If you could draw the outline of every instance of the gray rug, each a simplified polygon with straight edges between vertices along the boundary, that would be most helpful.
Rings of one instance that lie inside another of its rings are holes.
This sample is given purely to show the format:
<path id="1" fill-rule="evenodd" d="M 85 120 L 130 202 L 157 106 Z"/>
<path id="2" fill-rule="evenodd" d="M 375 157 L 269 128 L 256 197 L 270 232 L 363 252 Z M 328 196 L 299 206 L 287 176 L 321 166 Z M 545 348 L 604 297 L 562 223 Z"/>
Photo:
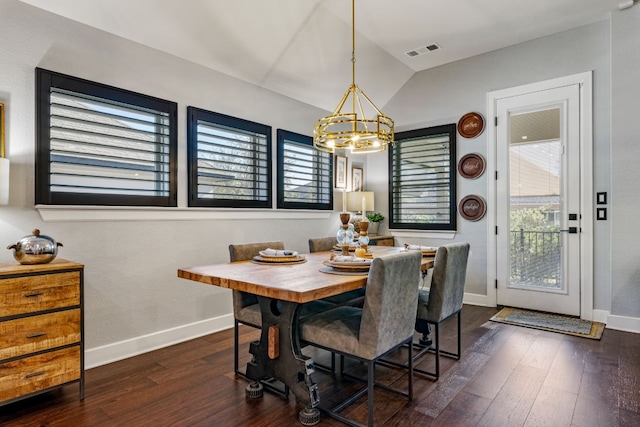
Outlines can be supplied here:
<path id="1" fill-rule="evenodd" d="M 602 323 L 584 320 L 573 317 L 547 313 L 518 309 L 505 307 L 489 320 L 497 322 L 510 324 L 561 333 L 593 339 L 600 339 L 604 330 L 605 325 Z"/>

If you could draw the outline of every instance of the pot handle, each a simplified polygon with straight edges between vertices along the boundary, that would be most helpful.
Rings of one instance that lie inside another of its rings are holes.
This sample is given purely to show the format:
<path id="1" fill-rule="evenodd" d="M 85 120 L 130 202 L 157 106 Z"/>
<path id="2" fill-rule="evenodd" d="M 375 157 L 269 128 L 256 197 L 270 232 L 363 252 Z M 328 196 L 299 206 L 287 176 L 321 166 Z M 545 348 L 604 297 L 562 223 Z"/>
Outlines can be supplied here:
<path id="1" fill-rule="evenodd" d="M 12 244 L 12 245 L 7 246 L 7 249 L 17 249 L 17 245 L 16 244 Z"/>
<path id="2" fill-rule="evenodd" d="M 64 245 L 62 243 L 58 242 L 56 242 L 56 244 L 58 247 L 62 247 Z"/>

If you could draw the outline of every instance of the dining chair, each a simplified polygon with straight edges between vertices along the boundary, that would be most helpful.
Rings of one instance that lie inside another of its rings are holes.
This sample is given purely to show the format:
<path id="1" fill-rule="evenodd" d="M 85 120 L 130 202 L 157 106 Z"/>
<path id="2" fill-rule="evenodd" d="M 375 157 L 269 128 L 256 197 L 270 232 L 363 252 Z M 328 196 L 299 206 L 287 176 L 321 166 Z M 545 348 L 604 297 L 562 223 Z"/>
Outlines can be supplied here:
<path id="1" fill-rule="evenodd" d="M 398 393 L 412 400 L 413 392 L 412 348 L 411 344 L 413 337 L 420 276 L 421 252 L 407 251 L 374 258 L 369 271 L 363 307 L 340 306 L 300 320 L 300 337 L 303 341 L 367 364 L 367 373 L 366 386 L 335 407 L 327 408 L 321 404 L 320 409 L 331 417 L 353 426 L 361 426 L 362 424 L 339 413 L 366 393 L 368 396 L 368 426 L 374 426 L 374 386 Z M 375 364 L 379 358 L 404 345 L 408 345 L 408 388 L 406 392 L 375 382 Z"/>
<path id="2" fill-rule="evenodd" d="M 321 300 L 340 305 L 363 305 L 365 289 L 363 288 L 324 298 Z M 319 238 L 310 238 L 308 241 L 310 253 L 329 251 L 334 248 L 337 242 L 336 237 L 323 237 Z"/>
<path id="3" fill-rule="evenodd" d="M 246 372 L 240 371 L 239 366 L 239 325 L 242 324 L 258 329 L 262 329 L 262 316 L 257 296 L 253 294 L 241 291 L 233 290 L 232 292 L 234 316 L 234 371 L 236 374 L 246 378 Z M 269 242 L 265 242 L 242 244 L 229 244 L 229 254 L 231 262 L 251 260 L 255 256 L 259 255 L 260 251 L 267 249 L 285 250 L 284 243 L 280 241 L 273 241 Z M 335 305 L 328 302 L 315 301 L 303 305 L 300 315 L 310 315 L 320 311 L 335 307 Z M 281 393 L 288 394 L 286 387 L 282 390 L 276 388 L 275 391 Z"/>
<path id="4" fill-rule="evenodd" d="M 445 245 L 438 247 L 435 257 L 431 283 L 429 290 L 420 289 L 415 330 L 424 335 L 415 345 L 419 350 L 414 357 L 414 361 L 426 353 L 431 352 L 435 353 L 435 372 L 431 372 L 415 367 L 413 371 L 438 379 L 440 374 L 440 355 L 447 356 L 459 360 L 461 355 L 461 312 L 463 301 L 470 244 L 465 242 Z M 454 315 L 457 317 L 457 348 L 456 352 L 445 351 L 440 349 L 440 324 Z M 431 324 L 433 328 L 435 348 L 431 345 L 429 337 Z"/>
<path id="5" fill-rule="evenodd" d="M 260 307 L 256 295 L 240 291 L 232 290 L 234 318 L 234 372 L 242 377 L 246 377 L 246 373 L 239 370 L 239 325 L 243 324 L 257 329 L 261 329 L 262 323 Z M 249 260 L 258 255 L 260 251 L 268 249 L 285 250 L 284 243 L 280 241 L 273 241 L 271 242 L 266 242 L 242 244 L 230 244 L 228 248 L 229 252 L 230 262 L 242 261 Z"/>
<path id="6" fill-rule="evenodd" d="M 337 243 L 337 240 L 335 236 L 330 236 L 328 237 L 312 238 L 308 239 L 309 251 L 312 253 L 317 252 L 328 251 L 332 250 Z"/>

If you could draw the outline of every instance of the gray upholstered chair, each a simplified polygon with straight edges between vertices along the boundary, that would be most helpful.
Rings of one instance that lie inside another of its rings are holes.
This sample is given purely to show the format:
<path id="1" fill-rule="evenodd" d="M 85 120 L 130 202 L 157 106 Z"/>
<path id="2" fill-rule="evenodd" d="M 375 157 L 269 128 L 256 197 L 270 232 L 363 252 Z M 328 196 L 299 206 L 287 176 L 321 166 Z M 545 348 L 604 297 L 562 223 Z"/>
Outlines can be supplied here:
<path id="1" fill-rule="evenodd" d="M 373 259 L 368 276 L 364 304 L 362 308 L 350 306 L 340 306 L 300 320 L 300 336 L 303 341 L 311 344 L 363 362 L 368 364 L 367 386 L 341 404 L 333 408 L 319 407 L 328 415 L 350 425 L 357 426 L 362 425 L 341 415 L 341 411 L 366 393 L 368 394 L 368 425 L 373 426 L 374 400 L 374 386 L 391 389 L 375 382 L 374 377 L 375 363 L 383 355 L 395 349 L 412 342 L 415 323 L 415 309 L 418 299 L 418 289 L 420 278 L 421 253 L 416 251 L 407 251 Z M 413 391 L 412 346 L 408 344 L 408 391 L 403 393 L 393 390 L 406 396 L 411 400 Z"/>
<path id="2" fill-rule="evenodd" d="M 414 367 L 415 371 L 438 379 L 440 374 L 440 354 L 460 360 L 461 346 L 461 311 L 463 303 L 464 289 L 466 278 L 467 264 L 470 246 L 468 243 L 454 243 L 438 247 L 435 258 L 430 290 L 420 290 L 416 323 L 416 330 L 424 335 L 415 345 L 421 349 L 415 356 L 415 360 L 430 350 L 435 353 L 435 372 L 430 372 Z M 439 329 L 440 323 L 454 315 L 457 315 L 457 352 L 444 351 L 440 349 L 440 333 Z M 428 325 L 433 325 L 435 347 L 432 346 L 428 336 L 431 329 Z"/>
<path id="3" fill-rule="evenodd" d="M 232 290 L 234 317 L 234 373 L 245 377 L 245 373 L 239 370 L 239 324 L 244 324 L 255 328 L 260 329 L 262 324 L 261 313 L 256 295 L 240 291 Z M 284 243 L 279 241 L 254 243 L 235 245 L 233 244 L 229 245 L 229 256 L 231 262 L 250 260 L 255 256 L 259 255 L 259 252 L 269 248 L 281 250 L 284 250 Z"/>
<path id="4" fill-rule="evenodd" d="M 325 298 L 321 301 L 324 301 L 339 305 L 363 305 L 365 289 L 364 288 Z M 310 238 L 308 241 L 310 253 L 318 252 L 329 251 L 335 246 L 337 242 L 336 237 L 323 237 L 321 238 Z"/>
<path id="5" fill-rule="evenodd" d="M 246 377 L 246 373 L 239 370 L 239 324 L 244 324 L 259 329 L 262 327 L 262 317 L 257 297 L 252 294 L 240 291 L 232 290 L 234 317 L 234 372 L 241 376 Z M 274 241 L 270 242 L 266 242 L 242 244 L 233 244 L 229 245 L 230 262 L 251 260 L 254 256 L 259 255 L 259 252 L 269 248 L 281 250 L 285 249 L 283 241 Z M 302 305 L 301 315 L 310 315 L 334 307 L 332 303 L 320 301 L 316 301 Z M 282 392 L 281 390 L 275 389 L 275 391 Z M 287 393 L 286 388 L 283 392 Z"/>
<path id="6" fill-rule="evenodd" d="M 316 252 L 329 251 L 337 244 L 337 240 L 335 236 L 329 236 L 331 237 L 311 238 L 308 240 L 309 250 L 312 253 Z"/>

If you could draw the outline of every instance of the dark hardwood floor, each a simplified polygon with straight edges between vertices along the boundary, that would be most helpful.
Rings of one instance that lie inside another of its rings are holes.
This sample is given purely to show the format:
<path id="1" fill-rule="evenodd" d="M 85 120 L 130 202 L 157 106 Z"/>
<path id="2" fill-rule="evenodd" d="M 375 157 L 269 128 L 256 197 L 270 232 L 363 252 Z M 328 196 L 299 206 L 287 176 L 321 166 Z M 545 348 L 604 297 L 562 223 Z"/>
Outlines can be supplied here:
<path id="1" fill-rule="evenodd" d="M 491 322 L 489 318 L 498 310 L 484 307 L 465 306 L 463 310 L 463 355 L 460 361 L 442 358 L 442 377 L 436 383 L 416 374 L 413 402 L 381 390 L 376 391 L 376 426 L 640 426 L 640 335 L 607 329 L 600 341 L 581 338 Z M 244 390 L 247 382 L 234 376 L 232 363 L 232 329 L 86 371 L 86 400 L 78 401 L 78 386 L 74 385 L 0 408 L 0 426 L 298 426 L 299 407 L 292 395 L 288 401 L 267 392 L 262 399 L 246 399 Z M 337 401 L 361 385 L 317 371 L 315 376 L 323 402 Z M 406 376 L 401 370 L 378 367 L 375 374 L 381 382 L 402 386 L 406 384 Z M 447 322 L 443 329 L 443 347 L 451 349 L 455 321 Z M 349 416 L 365 419 L 366 403 L 357 403 L 346 409 Z M 247 352 L 248 342 L 258 337 L 255 330 L 243 328 L 243 353 Z M 318 426 L 342 426 L 337 422 L 324 416 Z M 327 361 L 327 355 L 317 351 L 304 349 L 316 359 Z M 430 353 L 419 362 L 428 368 L 434 361 Z M 361 366 L 352 363 L 348 368 L 355 372 L 363 370 Z"/>

